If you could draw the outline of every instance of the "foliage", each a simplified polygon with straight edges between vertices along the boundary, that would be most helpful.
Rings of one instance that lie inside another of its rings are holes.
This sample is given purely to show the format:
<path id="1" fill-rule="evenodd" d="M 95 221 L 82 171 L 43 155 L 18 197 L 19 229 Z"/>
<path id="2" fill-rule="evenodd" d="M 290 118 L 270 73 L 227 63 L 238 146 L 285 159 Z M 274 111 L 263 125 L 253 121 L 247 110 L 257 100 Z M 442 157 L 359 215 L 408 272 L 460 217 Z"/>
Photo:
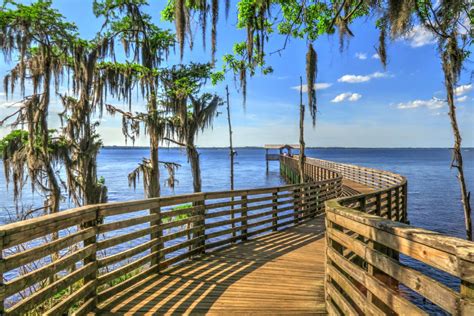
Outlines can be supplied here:
<path id="1" fill-rule="evenodd" d="M 0 140 L 0 157 L 4 157 L 5 156 L 4 151 L 8 152 L 8 151 L 12 150 L 8 147 L 17 146 L 24 146 L 27 144 L 28 138 L 28 132 L 23 130 L 14 130 L 8 134 Z"/>
<path id="2" fill-rule="evenodd" d="M 163 223 L 170 223 L 168 222 L 183 220 L 188 218 L 192 215 L 189 213 L 183 213 L 185 214 L 181 214 L 174 216 L 165 216 L 161 219 Z M 176 206 L 172 208 L 173 211 L 180 210 L 189 209 L 193 207 L 194 206 L 190 203 L 186 203 L 186 204 Z"/>
<path id="3" fill-rule="evenodd" d="M 220 98 L 216 95 L 205 93 L 199 96 L 199 92 L 210 76 L 211 70 L 211 64 L 191 64 L 183 65 L 173 66 L 160 73 L 160 77 L 163 84 L 164 95 L 163 96 L 162 105 L 166 112 L 170 115 L 168 122 L 172 134 L 165 139 L 186 148 L 188 159 L 191 165 L 193 181 L 194 192 L 201 192 L 201 180 L 199 158 L 199 154 L 195 144 L 195 140 L 199 132 L 211 126 L 217 114 L 218 107 L 222 102 Z"/>
<path id="4" fill-rule="evenodd" d="M 233 44 L 233 53 L 223 55 L 223 69 L 212 75 L 212 83 L 221 80 L 229 70 L 234 74 L 234 79 L 239 80 L 245 106 L 247 91 L 247 78 L 255 75 L 257 68 L 264 74 L 272 73 L 273 68 L 266 63 L 267 55 L 266 44 L 273 34 L 283 35 L 286 39 L 282 48 L 269 54 L 279 53 L 285 49 L 290 39 L 302 39 L 308 43 L 307 64 L 308 106 L 315 125 L 317 108 L 316 103 L 316 95 L 314 87 L 317 65 L 316 52 L 311 44 L 324 34 L 333 34 L 337 28 L 340 34 L 341 50 L 345 37 L 353 35 L 349 27 L 350 23 L 357 18 L 369 14 L 370 8 L 375 9 L 379 3 L 361 0 L 327 1 L 269 0 L 240 0 L 237 4 L 237 28 L 242 29 L 247 32 L 246 41 Z M 170 0 L 162 13 L 163 19 L 175 22 L 182 55 L 186 31 L 191 29 L 189 17 L 193 11 L 205 16 L 209 7 L 206 1 L 198 1 Z M 203 36 L 205 36 L 206 20 L 201 18 L 198 22 L 202 28 Z M 213 26 L 218 15 L 213 12 Z M 213 41 L 213 53 L 215 50 Z"/>

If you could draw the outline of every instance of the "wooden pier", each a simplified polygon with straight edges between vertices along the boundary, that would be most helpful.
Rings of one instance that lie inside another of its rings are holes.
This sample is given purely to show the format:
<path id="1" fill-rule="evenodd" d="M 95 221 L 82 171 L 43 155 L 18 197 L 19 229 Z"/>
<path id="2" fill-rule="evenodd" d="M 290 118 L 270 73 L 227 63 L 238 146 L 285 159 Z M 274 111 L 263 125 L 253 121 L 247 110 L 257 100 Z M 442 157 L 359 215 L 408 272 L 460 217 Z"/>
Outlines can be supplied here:
<path id="1" fill-rule="evenodd" d="M 310 158 L 306 158 L 304 169 L 304 183 L 300 184 L 296 158 L 281 155 L 280 170 L 288 185 L 270 188 L 200 193 L 134 201 L 85 206 L 0 227 L 2 254 L 0 269 L 4 281 L 0 284 L 0 296 L 4 313 L 8 315 L 115 314 L 273 314 L 415 315 L 428 313 L 423 306 L 414 302 L 412 297 L 426 299 L 446 312 L 458 315 L 474 315 L 474 243 L 413 227 L 408 225 L 407 184 L 403 176 L 384 171 Z M 408 257 L 452 276 L 458 283 L 443 284 L 430 274 L 431 269 L 417 270 L 406 265 L 403 256 Z M 57 238 L 51 239 L 51 233 L 57 233 Z M 408 288 L 412 293 L 409 297 L 405 294 Z"/>
<path id="2" fill-rule="evenodd" d="M 98 315 L 147 313 L 164 314 L 172 313 L 183 314 L 268 314 L 274 315 L 283 314 L 325 314 L 324 277 L 325 240 L 324 235 L 324 216 L 286 230 L 275 232 L 253 240 L 228 247 L 164 272 L 152 275 L 101 304 L 96 312 Z"/>

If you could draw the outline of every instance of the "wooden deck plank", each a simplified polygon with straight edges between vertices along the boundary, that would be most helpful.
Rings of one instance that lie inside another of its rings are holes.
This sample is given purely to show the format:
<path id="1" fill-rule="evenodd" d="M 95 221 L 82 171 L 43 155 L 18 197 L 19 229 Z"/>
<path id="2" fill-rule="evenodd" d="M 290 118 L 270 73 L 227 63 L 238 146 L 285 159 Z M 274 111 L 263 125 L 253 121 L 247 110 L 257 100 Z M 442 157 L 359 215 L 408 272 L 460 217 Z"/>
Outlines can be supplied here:
<path id="1" fill-rule="evenodd" d="M 374 192 L 376 190 L 367 186 L 363 184 L 344 178 L 342 183 L 343 187 L 347 187 L 350 194 L 347 195 L 350 195 L 361 194 Z"/>
<path id="2" fill-rule="evenodd" d="M 134 314 L 207 314 L 211 315 L 228 314 L 242 314 L 274 315 L 283 314 L 314 315 L 326 313 L 324 298 L 324 267 L 325 257 L 324 216 L 319 217 L 299 226 L 280 231 L 243 243 L 212 252 L 201 259 L 192 261 L 180 267 L 175 267 L 156 275 L 151 276 L 116 296 L 102 303 L 95 313 L 99 315 Z"/>

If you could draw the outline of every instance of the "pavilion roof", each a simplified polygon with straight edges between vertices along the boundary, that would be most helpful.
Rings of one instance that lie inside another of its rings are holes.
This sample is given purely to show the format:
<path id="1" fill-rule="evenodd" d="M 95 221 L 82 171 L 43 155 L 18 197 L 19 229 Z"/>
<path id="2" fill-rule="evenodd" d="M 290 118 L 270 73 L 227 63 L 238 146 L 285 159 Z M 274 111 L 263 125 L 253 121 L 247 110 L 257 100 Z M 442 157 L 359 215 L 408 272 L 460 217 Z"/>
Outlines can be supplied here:
<path id="1" fill-rule="evenodd" d="M 265 144 L 264 147 L 266 149 L 280 149 L 284 148 L 299 149 L 300 147 L 300 145 L 298 144 Z"/>

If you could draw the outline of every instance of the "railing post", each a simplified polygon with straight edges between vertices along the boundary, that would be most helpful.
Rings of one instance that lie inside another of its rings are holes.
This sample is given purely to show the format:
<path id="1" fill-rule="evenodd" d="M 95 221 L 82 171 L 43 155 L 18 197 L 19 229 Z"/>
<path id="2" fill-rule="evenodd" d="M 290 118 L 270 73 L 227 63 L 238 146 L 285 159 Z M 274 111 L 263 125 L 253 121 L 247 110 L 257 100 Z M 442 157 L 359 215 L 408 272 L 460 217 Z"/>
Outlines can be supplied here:
<path id="1" fill-rule="evenodd" d="M 308 185 L 307 192 L 308 192 L 306 197 L 307 205 L 307 214 L 312 218 L 314 218 L 316 213 L 315 203 L 316 203 L 315 199 L 315 195 L 314 191 L 315 187 Z"/>
<path id="2" fill-rule="evenodd" d="M 84 277 L 84 283 L 86 284 L 89 282 L 94 282 L 93 289 L 89 295 L 84 298 L 87 305 L 89 300 L 93 300 L 92 301 L 91 305 L 85 308 L 89 311 L 96 307 L 98 303 L 97 288 L 98 269 L 97 254 L 97 246 L 98 224 L 100 223 L 99 212 L 99 208 L 95 208 L 95 216 L 94 220 L 87 222 L 83 224 L 83 228 L 88 228 L 92 227 L 95 232 L 93 236 L 89 238 L 84 240 L 84 248 L 94 244 L 94 251 L 88 257 L 84 258 L 84 266 L 93 262 L 94 266 L 94 271 L 88 275 Z"/>
<path id="3" fill-rule="evenodd" d="M 381 214 L 381 193 L 379 193 L 381 192 L 377 193 L 376 198 L 376 206 L 375 215 L 380 216 Z"/>
<path id="4" fill-rule="evenodd" d="M 396 211 L 396 221 L 401 222 L 403 217 L 401 213 L 402 213 L 402 211 L 400 207 L 400 200 L 401 192 L 400 192 L 401 187 L 397 187 L 395 190 L 395 195 L 396 201 L 395 199 Z"/>
<path id="5" fill-rule="evenodd" d="M 368 275 L 372 276 L 376 276 L 374 274 L 374 268 L 372 264 L 367 263 L 367 267 Z M 367 290 L 367 300 L 369 305 L 373 303 L 374 303 L 372 292 L 371 292 Z M 374 241 L 369 239 L 367 245 L 369 249 L 374 250 L 375 250 L 375 246 Z"/>
<path id="6" fill-rule="evenodd" d="M 241 200 L 243 201 L 241 205 L 242 208 L 241 213 L 241 219 L 242 217 L 241 224 L 241 228 L 242 226 L 241 233 L 241 239 L 242 241 L 246 241 L 247 239 L 247 232 L 248 234 L 247 225 L 247 194 L 245 194 L 241 196 Z"/>
<path id="7" fill-rule="evenodd" d="M 161 250 L 163 247 L 161 237 L 162 239 L 162 228 L 161 230 L 160 226 L 162 223 L 161 213 L 161 209 L 159 205 L 159 202 L 157 202 L 158 206 L 154 208 L 150 209 L 150 214 L 154 214 L 158 215 L 156 220 L 151 222 L 149 226 L 156 226 L 157 230 L 157 231 L 152 233 L 150 236 L 151 240 L 156 240 L 156 244 L 152 247 L 151 248 L 151 252 L 157 254 L 152 258 L 151 262 L 151 265 L 154 266 L 154 265 L 158 266 L 158 270 L 159 270 L 159 266 L 161 259 Z"/>
<path id="8" fill-rule="evenodd" d="M 387 218 L 390 220 L 392 220 L 392 192 L 390 188 L 387 192 Z"/>
<path id="9" fill-rule="evenodd" d="M 462 301 L 473 302 L 474 302 L 474 283 L 471 283 L 464 280 L 461 280 L 460 291 L 460 293 Z M 463 308 L 461 307 L 460 309 L 461 315 L 467 315 L 467 313 L 463 312 Z"/>
<path id="10" fill-rule="evenodd" d="M 402 205 L 403 213 L 403 217 L 402 221 L 407 224 L 409 224 L 407 209 L 408 205 L 408 197 L 407 184 L 406 182 L 403 186 L 403 207 Z"/>
<path id="11" fill-rule="evenodd" d="M 272 220 L 273 231 L 277 231 L 278 217 L 278 204 L 277 206 L 278 200 L 278 191 L 272 193 L 273 198 L 272 203 L 273 203 L 272 212 L 273 210 L 272 214 L 273 222 Z"/>
<path id="12" fill-rule="evenodd" d="M 199 238 L 196 242 L 196 248 L 202 247 L 201 251 L 199 251 L 200 255 L 205 253 L 205 213 L 205 193 L 203 193 L 200 200 L 196 202 L 196 213 L 199 217 L 197 221 L 196 226 L 198 226 L 198 229 L 197 238 Z"/>
<path id="13" fill-rule="evenodd" d="M 294 200 L 294 222 L 295 226 L 298 222 L 299 220 L 299 200 L 298 202 L 299 194 L 299 187 L 296 187 L 294 190 L 294 196 L 293 194 Z"/>
<path id="14" fill-rule="evenodd" d="M 3 262 L 4 262 L 3 256 L 4 242 L 4 232 L 0 232 L 1 236 L 0 237 L 0 315 L 3 315 L 5 310 L 5 294 L 4 275 L 4 266 Z"/>
<path id="15" fill-rule="evenodd" d="M 361 212 L 367 213 L 366 212 L 365 207 L 366 209 L 366 196 L 362 196 L 359 200 L 360 207 L 359 205 L 359 207 Z"/>

